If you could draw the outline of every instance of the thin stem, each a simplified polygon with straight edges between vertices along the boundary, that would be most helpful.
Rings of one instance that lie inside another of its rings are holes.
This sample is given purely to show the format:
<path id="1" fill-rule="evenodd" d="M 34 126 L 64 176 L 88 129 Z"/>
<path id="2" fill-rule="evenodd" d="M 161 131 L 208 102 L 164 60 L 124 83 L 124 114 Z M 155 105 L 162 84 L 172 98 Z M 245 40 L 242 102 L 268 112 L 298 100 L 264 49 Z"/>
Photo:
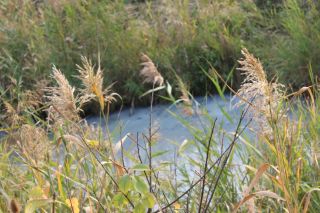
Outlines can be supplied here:
<path id="1" fill-rule="evenodd" d="M 219 173 L 214 185 L 214 187 L 211 193 L 211 195 L 209 199 L 205 209 L 204 208 L 204 213 L 207 212 L 208 209 L 213 198 L 213 196 L 217 187 L 221 176 L 228 161 L 233 148 L 235 144 L 236 143 L 232 142 L 230 146 L 231 146 L 231 147 L 227 153 L 227 155 L 223 162 L 222 166 Z M 235 132 L 237 133 L 235 133 L 233 141 L 237 140 L 236 139 L 238 131 Z M 250 121 L 246 124 L 248 125 L 250 122 Z M 244 130 L 246 128 L 245 126 Z"/>
<path id="2" fill-rule="evenodd" d="M 55 204 L 56 200 L 55 202 L 56 198 L 56 194 L 57 193 L 53 192 L 53 197 L 52 208 L 51 212 L 54 213 L 55 213 Z"/>
<path id="3" fill-rule="evenodd" d="M 205 205 L 209 205 L 208 199 L 210 195 L 209 196 L 209 192 L 212 190 L 213 184 L 214 182 L 212 181 L 209 186 L 208 190 L 208 194 L 207 194 L 205 202 Z M 222 137 L 222 141 L 220 155 L 222 155 L 223 151 L 224 139 L 224 133 Z M 215 170 L 215 174 L 214 172 L 213 177 L 217 177 L 216 176 L 218 170 Z M 221 161 L 219 161 L 218 168 L 220 165 Z"/>
<path id="4" fill-rule="evenodd" d="M 208 160 L 209 156 L 210 148 L 211 143 L 214 131 L 216 122 L 217 119 L 215 119 L 213 126 L 211 130 L 210 136 L 207 147 L 206 157 L 204 171 L 203 183 L 202 182 L 201 194 L 199 207 L 198 212 L 199 213 L 201 212 L 202 203 L 204 194 L 206 174 L 208 165 Z"/>
<path id="5" fill-rule="evenodd" d="M 154 81 L 151 96 L 150 107 L 149 124 L 149 136 L 148 140 L 149 156 L 149 167 L 150 171 L 149 182 L 149 190 L 151 194 L 152 192 L 152 159 L 152 116 L 153 110 L 154 92 L 155 83 Z M 150 213 L 152 210 L 150 207 L 148 210 L 148 213 Z"/>
<path id="6" fill-rule="evenodd" d="M 216 165 L 229 150 L 233 148 L 236 141 L 239 137 L 244 131 L 251 122 L 251 119 L 240 131 L 240 127 L 245 116 L 248 110 L 248 107 L 246 110 L 241 113 L 240 119 L 238 123 L 234 137 L 231 143 L 222 154 L 213 164 L 214 165 L 210 166 L 206 173 L 199 178 L 195 183 L 191 185 L 189 189 L 188 189 L 175 199 L 167 205 L 155 211 L 154 213 L 157 213 L 163 211 L 179 200 L 187 194 L 189 193 L 189 191 L 193 189 L 196 185 L 202 181 L 203 177 L 209 173 Z"/>

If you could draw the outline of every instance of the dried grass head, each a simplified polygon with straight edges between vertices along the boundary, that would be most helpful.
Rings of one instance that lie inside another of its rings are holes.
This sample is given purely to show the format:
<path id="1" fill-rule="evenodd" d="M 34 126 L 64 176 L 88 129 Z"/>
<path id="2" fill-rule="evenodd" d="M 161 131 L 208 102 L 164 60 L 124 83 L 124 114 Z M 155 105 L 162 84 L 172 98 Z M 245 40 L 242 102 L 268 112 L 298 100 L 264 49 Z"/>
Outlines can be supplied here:
<path id="1" fill-rule="evenodd" d="M 82 102 L 85 103 L 93 99 L 97 98 L 98 101 L 102 111 L 104 110 L 105 104 L 106 103 L 111 104 L 111 103 L 116 101 L 116 97 L 117 97 L 121 98 L 119 94 L 112 92 L 111 88 L 112 88 L 113 84 L 109 85 L 106 89 L 103 89 L 103 73 L 99 66 L 96 72 L 95 68 L 91 61 L 85 57 L 81 57 L 82 62 L 82 66 L 78 65 L 77 64 L 78 71 L 80 75 L 78 77 L 82 82 L 82 84 L 84 88 L 80 90 Z"/>
<path id="2" fill-rule="evenodd" d="M 5 112 L 5 116 L 4 116 L 6 124 L 10 125 L 11 126 L 15 126 L 21 124 L 23 122 L 23 118 L 20 114 L 18 110 L 13 107 L 9 102 L 5 101 L 2 103 L 4 104 Z"/>
<path id="3" fill-rule="evenodd" d="M 49 109 L 48 110 L 48 119 L 56 124 L 61 125 L 67 121 L 76 122 L 80 120 L 78 113 L 80 112 L 80 108 L 76 105 L 80 105 L 81 100 L 77 97 L 74 96 L 75 89 L 70 85 L 68 81 L 62 73 L 53 65 L 53 73 L 51 77 L 56 81 L 57 85 L 58 86 L 48 87 L 44 90 L 49 94 L 45 95 L 48 100 Z"/>
<path id="4" fill-rule="evenodd" d="M 180 95 L 179 100 L 181 100 L 183 104 L 182 108 L 182 112 L 186 115 L 190 116 L 194 114 L 194 111 L 192 107 L 193 106 L 193 102 L 190 98 L 190 95 L 188 85 L 187 86 L 177 74 L 176 77 L 178 81 L 178 88 L 181 94 L 181 97 Z"/>
<path id="5" fill-rule="evenodd" d="M 24 106 L 27 108 L 36 109 L 43 105 L 44 101 L 45 91 L 46 87 L 48 87 L 49 83 L 49 81 L 45 79 L 39 81 L 37 81 L 32 90 L 27 90 L 24 95 Z"/>
<path id="6" fill-rule="evenodd" d="M 164 82 L 164 79 L 157 69 L 153 62 L 152 61 L 147 55 L 142 53 L 140 59 L 143 62 L 140 64 L 144 67 L 140 70 L 140 76 L 144 78 L 144 79 L 143 83 L 152 83 L 153 85 L 157 85 L 162 86 Z"/>
<path id="7" fill-rule="evenodd" d="M 235 105 L 239 106 L 243 106 L 250 105 L 251 109 L 250 110 L 254 120 L 260 125 L 262 131 L 267 131 L 271 128 L 268 123 L 271 121 L 276 121 L 279 117 L 281 109 L 281 101 L 284 96 L 283 85 L 276 82 L 268 82 L 266 74 L 260 61 L 251 54 L 244 48 L 242 51 L 244 58 L 238 61 L 241 66 L 242 67 L 237 69 L 243 72 L 242 73 L 245 77 L 235 97 L 239 97 L 240 101 Z"/>
<path id="8" fill-rule="evenodd" d="M 37 127 L 30 125 L 26 124 L 21 126 L 17 132 L 12 135 L 10 140 L 16 142 L 21 152 L 24 156 L 25 157 L 30 160 L 35 164 L 36 164 L 43 160 L 48 152 L 50 147 L 49 145 L 49 141 L 45 130 L 39 127 Z"/>

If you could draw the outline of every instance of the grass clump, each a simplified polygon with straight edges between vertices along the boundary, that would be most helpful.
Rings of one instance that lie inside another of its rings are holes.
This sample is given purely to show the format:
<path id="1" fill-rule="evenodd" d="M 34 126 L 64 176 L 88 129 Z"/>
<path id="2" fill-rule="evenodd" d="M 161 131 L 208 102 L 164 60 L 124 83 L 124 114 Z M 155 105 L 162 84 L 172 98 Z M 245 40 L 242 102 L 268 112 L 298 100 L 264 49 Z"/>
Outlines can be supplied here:
<path id="1" fill-rule="evenodd" d="M 247 150 L 248 160 L 247 170 L 255 173 L 248 187 L 243 189 L 243 199 L 238 203 L 238 207 L 246 203 L 249 210 L 260 209 L 264 209 L 293 212 L 312 212 L 319 208 L 317 201 L 319 197 L 318 189 L 319 179 L 315 177 L 319 176 L 319 165 L 316 159 L 318 143 L 318 131 L 310 131 L 309 127 L 313 129 L 317 126 L 314 122 L 315 117 L 319 112 L 314 100 L 314 95 L 318 95 L 319 91 L 315 90 L 311 92 L 310 88 L 303 88 L 299 91 L 290 95 L 296 96 L 289 101 L 283 92 L 283 85 L 280 86 L 276 83 L 269 83 L 266 78 L 261 63 L 245 50 L 243 52 L 245 59 L 239 63 L 242 65 L 241 71 L 247 76 L 237 95 L 239 95 L 241 104 L 249 105 L 253 114 L 254 123 L 258 124 L 258 128 L 253 128 L 253 132 L 257 138 L 257 142 L 253 144 L 251 141 L 244 141 L 247 145 Z M 306 91 L 310 97 L 304 105 L 296 97 Z M 260 199 L 256 201 L 259 197 L 271 197 L 277 199 L 277 203 L 271 202 L 267 199 Z M 309 201 L 312 192 L 314 197 L 312 205 Z M 303 111 L 311 114 L 307 117 L 306 114 L 299 114 Z M 256 190 L 250 194 L 250 192 L 255 186 Z"/>

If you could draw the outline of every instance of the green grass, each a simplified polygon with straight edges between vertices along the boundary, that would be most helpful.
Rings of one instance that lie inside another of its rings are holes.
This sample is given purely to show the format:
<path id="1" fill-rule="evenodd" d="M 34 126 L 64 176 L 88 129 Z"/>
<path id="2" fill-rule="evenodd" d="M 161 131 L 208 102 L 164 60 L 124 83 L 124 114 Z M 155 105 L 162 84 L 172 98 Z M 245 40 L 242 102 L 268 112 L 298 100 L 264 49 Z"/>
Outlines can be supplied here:
<path id="1" fill-rule="evenodd" d="M 319 4 L 313 1 L 304 1 L 294 0 L 261 2 L 227 1 L 216 1 L 210 5 L 206 0 L 190 1 L 184 0 L 174 4 L 169 1 L 148 1 L 144 3 L 126 3 L 122 1 L 105 1 L 75 2 L 61 1 L 57 3 L 50 2 L 34 4 L 30 1 L 21 2 L 17 1 L 2 1 L 1 6 L 0 59 L 1 63 L 0 67 L 2 88 L 6 86 L 7 76 L 11 76 L 16 79 L 22 78 L 27 88 L 31 88 L 35 81 L 47 77 L 50 70 L 51 64 L 59 64 L 59 68 L 63 69 L 68 77 L 75 75 L 75 64 L 80 63 L 80 55 L 90 56 L 96 64 L 100 62 L 106 76 L 105 83 L 117 82 L 115 90 L 123 95 L 124 104 L 130 104 L 134 98 L 138 104 L 147 104 L 148 100 L 137 100 L 146 88 L 140 84 L 136 74 L 140 67 L 138 57 L 141 52 L 147 53 L 154 61 L 163 75 L 176 86 L 176 82 L 172 70 L 176 71 L 189 86 L 194 95 L 203 95 L 205 91 L 214 89 L 206 77 L 201 74 L 203 69 L 208 70 L 208 61 L 225 78 L 234 65 L 239 56 L 240 49 L 244 46 L 254 50 L 256 55 L 262 58 L 271 77 L 277 75 L 282 82 L 295 88 L 310 84 L 307 73 L 309 65 L 313 67 L 317 75 L 320 64 L 316 57 L 319 53 Z M 241 80 L 240 76 L 234 75 L 232 83 L 232 87 L 239 87 Z M 77 83 L 76 79 L 70 79 L 73 83 Z"/>

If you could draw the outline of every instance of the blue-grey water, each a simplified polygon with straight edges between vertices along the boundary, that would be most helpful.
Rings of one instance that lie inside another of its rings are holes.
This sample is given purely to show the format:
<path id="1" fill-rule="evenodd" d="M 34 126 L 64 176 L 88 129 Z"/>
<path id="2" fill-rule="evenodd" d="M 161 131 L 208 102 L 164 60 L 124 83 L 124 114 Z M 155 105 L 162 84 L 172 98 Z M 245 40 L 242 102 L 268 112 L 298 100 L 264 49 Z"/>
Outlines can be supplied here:
<path id="1" fill-rule="evenodd" d="M 228 136 L 231 137 L 236 128 L 241 112 L 232 105 L 229 95 L 224 99 L 219 96 L 205 97 L 196 98 L 192 105 L 193 115 L 183 113 L 183 104 L 173 105 L 154 105 L 152 111 L 152 126 L 157 129 L 158 137 L 156 144 L 152 147 L 153 152 L 164 151 L 169 152 L 158 159 L 172 161 L 173 155 L 182 147 L 180 146 L 188 141 L 197 141 L 193 135 L 194 131 L 199 136 L 204 138 L 210 131 L 214 120 L 216 120 L 215 136 L 218 144 L 224 133 L 225 137 L 224 142 L 226 148 L 228 141 Z M 112 141 L 116 142 L 128 134 L 135 139 L 138 132 L 139 136 L 139 144 L 144 145 L 142 134 L 148 135 L 150 123 L 150 107 L 140 107 L 134 109 L 132 114 L 130 109 L 125 109 L 121 111 L 112 113 L 109 118 L 107 126 L 112 136 Z M 133 151 L 136 150 L 136 144 L 127 136 L 123 142 L 123 146 L 125 150 Z M 104 129 L 106 126 L 105 122 L 101 121 L 100 117 L 93 116 L 87 118 L 87 123 L 95 125 L 101 125 Z M 197 152 L 191 148 L 187 153 L 191 155 Z"/>

